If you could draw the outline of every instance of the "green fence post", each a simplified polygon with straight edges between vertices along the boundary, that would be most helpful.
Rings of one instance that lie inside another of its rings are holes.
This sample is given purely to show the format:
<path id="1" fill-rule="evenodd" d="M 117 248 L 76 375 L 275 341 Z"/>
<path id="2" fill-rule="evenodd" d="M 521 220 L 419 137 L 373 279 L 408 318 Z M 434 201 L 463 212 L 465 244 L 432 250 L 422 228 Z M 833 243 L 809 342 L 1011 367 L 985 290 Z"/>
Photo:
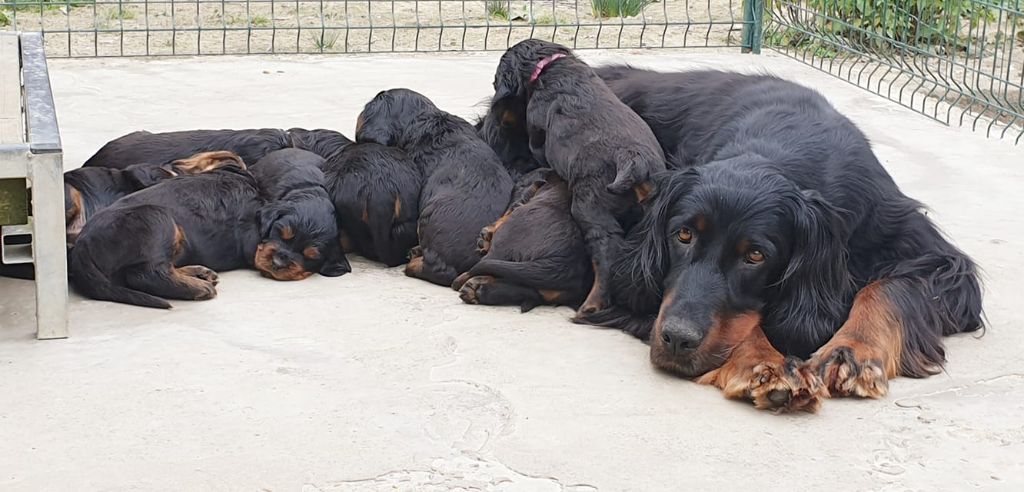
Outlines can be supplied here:
<path id="1" fill-rule="evenodd" d="M 744 22 L 742 32 L 742 52 L 749 53 L 759 54 L 762 46 L 763 26 L 764 0 L 743 0 Z"/>

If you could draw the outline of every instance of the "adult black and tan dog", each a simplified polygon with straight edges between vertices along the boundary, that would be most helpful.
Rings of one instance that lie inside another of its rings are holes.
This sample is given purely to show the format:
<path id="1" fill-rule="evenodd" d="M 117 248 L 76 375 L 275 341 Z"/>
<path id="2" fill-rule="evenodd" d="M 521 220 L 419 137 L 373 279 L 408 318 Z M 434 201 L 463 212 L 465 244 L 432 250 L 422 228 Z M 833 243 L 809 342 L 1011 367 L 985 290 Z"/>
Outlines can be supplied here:
<path id="1" fill-rule="evenodd" d="M 423 95 L 407 89 L 392 89 L 377 94 L 364 108 L 358 119 L 356 140 L 401 148 L 415 163 L 425 179 L 419 202 L 418 238 L 419 244 L 405 270 L 407 275 L 449 287 L 460 273 L 469 270 L 480 258 L 475 249 L 480 230 L 500 217 L 508 205 L 513 184 L 512 179 L 492 149 L 478 137 L 474 127 L 464 120 L 439 109 Z"/>
<path id="2" fill-rule="evenodd" d="M 325 159 L 311 152 L 299 149 L 283 149 L 269 153 L 250 167 L 250 171 L 259 184 L 261 197 L 266 203 L 259 211 L 260 243 L 257 248 L 254 265 L 265 276 L 279 280 L 302 280 L 317 272 L 326 276 L 339 276 L 352 270 L 341 249 L 334 206 L 327 189 L 323 170 Z"/>
<path id="3" fill-rule="evenodd" d="M 195 130 L 155 133 L 144 131 L 138 131 L 122 136 L 107 143 L 83 164 L 83 167 L 107 167 L 121 169 L 138 163 L 165 164 L 203 152 L 218 151 L 229 151 L 239 155 L 244 162 L 251 165 L 270 152 L 293 146 L 288 132 L 278 129 L 247 129 L 245 130 Z"/>
<path id="4" fill-rule="evenodd" d="M 652 362 L 660 368 L 722 388 L 729 397 L 749 398 L 760 408 L 814 411 L 824 396 L 879 397 L 886 394 L 890 377 L 924 377 L 939 371 L 945 360 L 941 336 L 981 329 L 981 288 L 973 261 L 945 239 L 921 209 L 921 204 L 903 194 L 876 158 L 864 134 L 815 91 L 776 78 L 711 72 L 696 75 L 646 73 L 629 83 L 643 103 L 634 103 L 641 115 L 675 107 L 710 115 L 715 95 L 727 89 L 731 102 L 711 123 L 715 133 L 694 133 L 673 156 L 692 167 L 685 171 L 670 171 L 657 177 L 646 217 L 630 234 L 612 280 L 617 305 L 627 307 L 631 316 L 609 309 L 590 319 L 600 324 L 622 327 L 650 340 Z M 698 131 L 706 119 L 682 117 L 647 119 L 656 133 L 683 135 Z"/>
<path id="5" fill-rule="evenodd" d="M 349 145 L 326 162 L 324 169 L 326 184 L 336 209 L 340 228 L 349 250 L 354 251 L 369 259 L 381 262 L 391 268 L 408 262 L 410 250 L 418 244 L 417 228 L 420 206 L 419 202 L 423 179 L 415 162 L 401 149 L 368 142 Z"/>
<path id="6" fill-rule="evenodd" d="M 570 215 L 570 194 L 567 184 L 550 169 L 539 169 L 523 176 L 516 187 L 521 190 L 506 214 L 482 232 L 481 249 L 486 255 L 468 271 L 459 276 L 453 284 L 463 301 L 470 304 L 497 305 L 519 305 L 524 313 L 542 304 L 578 307 L 588 293 L 592 283 L 592 271 L 583 240 L 583 234 Z"/>
<path id="7" fill-rule="evenodd" d="M 231 165 L 197 175 L 170 179 L 122 198 L 87 222 L 69 257 L 72 281 L 81 293 L 91 298 L 165 309 L 171 307 L 165 299 L 203 300 L 215 297 L 218 278 L 215 272 L 255 266 L 268 276 L 283 279 L 306 278 L 308 271 L 319 271 L 325 275 L 338 275 L 347 271 L 344 259 L 330 257 L 333 217 L 314 219 L 301 216 L 308 211 L 317 212 L 322 208 L 305 206 L 308 201 L 324 201 L 330 205 L 323 190 L 309 190 L 316 186 L 315 176 L 300 159 L 316 163 L 320 157 L 294 149 L 313 159 L 301 156 L 266 159 L 257 164 L 265 181 L 260 182 L 241 166 Z"/>
<path id="8" fill-rule="evenodd" d="M 637 114 L 619 100 L 590 67 L 575 57 L 569 49 L 556 44 L 538 40 L 525 40 L 510 48 L 501 58 L 495 77 L 494 105 L 525 109 L 526 125 L 530 147 L 538 163 L 553 168 L 567 183 L 572 195 L 571 214 L 582 230 L 594 270 L 594 285 L 577 315 L 585 318 L 609 305 L 609 286 L 613 257 L 626 229 L 639 209 L 638 204 L 647 195 L 651 174 L 665 169 L 664 155 L 651 130 Z M 502 124 L 509 125 L 508 118 L 517 118 L 515 111 L 501 111 Z"/>

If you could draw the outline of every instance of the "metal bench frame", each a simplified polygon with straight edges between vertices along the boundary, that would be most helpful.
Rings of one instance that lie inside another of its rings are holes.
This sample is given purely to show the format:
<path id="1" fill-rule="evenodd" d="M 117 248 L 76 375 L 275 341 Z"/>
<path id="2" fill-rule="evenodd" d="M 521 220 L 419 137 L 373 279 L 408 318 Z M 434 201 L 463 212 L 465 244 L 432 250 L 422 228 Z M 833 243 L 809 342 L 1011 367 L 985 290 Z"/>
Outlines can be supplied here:
<path id="1" fill-rule="evenodd" d="M 37 339 L 67 338 L 68 334 L 68 280 L 65 230 L 62 149 L 41 34 L 35 33 L 0 33 L 0 43 L 16 36 L 20 62 L 21 88 L 0 87 L 0 91 L 20 90 L 25 132 L 20 142 L 0 141 L 0 178 L 25 178 L 31 186 L 32 232 L 32 251 L 35 271 Z"/>

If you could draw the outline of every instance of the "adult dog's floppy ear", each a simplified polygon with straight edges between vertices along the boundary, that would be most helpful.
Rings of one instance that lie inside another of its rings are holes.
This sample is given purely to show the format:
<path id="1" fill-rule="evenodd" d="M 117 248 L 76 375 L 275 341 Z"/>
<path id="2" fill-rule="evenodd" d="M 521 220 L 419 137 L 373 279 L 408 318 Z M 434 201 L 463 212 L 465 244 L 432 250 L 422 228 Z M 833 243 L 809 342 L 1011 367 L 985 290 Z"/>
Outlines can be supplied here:
<path id="1" fill-rule="evenodd" d="M 343 251 L 342 252 L 340 241 L 333 241 L 328 247 L 327 253 L 324 262 L 319 271 L 321 275 L 329 277 L 337 277 L 345 274 L 351 272 L 352 268 Z"/>
<path id="2" fill-rule="evenodd" d="M 794 330 L 811 335 L 832 333 L 845 316 L 847 303 L 856 290 L 847 267 L 849 254 L 847 248 L 848 234 L 842 216 L 845 212 L 831 204 L 816 191 L 793 191 L 786 198 L 783 207 L 792 220 L 792 249 L 789 262 L 772 288 L 774 292 L 771 312 L 766 313 L 772 320 L 771 324 L 783 330 Z"/>

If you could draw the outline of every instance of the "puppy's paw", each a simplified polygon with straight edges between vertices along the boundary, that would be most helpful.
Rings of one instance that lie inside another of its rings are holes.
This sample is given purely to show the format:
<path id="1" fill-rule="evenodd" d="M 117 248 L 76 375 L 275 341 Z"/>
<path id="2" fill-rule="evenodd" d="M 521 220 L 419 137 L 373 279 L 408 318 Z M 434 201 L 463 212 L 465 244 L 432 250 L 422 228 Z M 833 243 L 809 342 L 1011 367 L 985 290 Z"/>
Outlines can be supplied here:
<path id="1" fill-rule="evenodd" d="M 491 243 L 495 230 L 494 226 L 488 226 L 482 229 L 477 241 L 476 248 L 476 252 L 481 256 L 487 255 L 491 247 Z"/>
<path id="2" fill-rule="evenodd" d="M 186 275 L 206 281 L 213 284 L 215 286 L 219 284 L 219 275 L 214 271 L 202 265 L 190 265 L 179 268 L 179 270 Z"/>
<path id="3" fill-rule="evenodd" d="M 807 364 L 807 368 L 819 377 L 824 383 L 831 397 L 840 397 L 855 396 L 865 398 L 882 398 L 888 393 L 888 379 L 880 359 L 862 356 L 853 347 L 843 345 L 832 348 L 827 348 L 816 354 Z"/>
<path id="4" fill-rule="evenodd" d="M 460 290 L 460 297 L 466 304 L 479 304 L 482 296 L 484 296 L 488 285 L 494 281 L 493 277 L 485 276 L 477 276 L 469 279 L 464 283 Z"/>

